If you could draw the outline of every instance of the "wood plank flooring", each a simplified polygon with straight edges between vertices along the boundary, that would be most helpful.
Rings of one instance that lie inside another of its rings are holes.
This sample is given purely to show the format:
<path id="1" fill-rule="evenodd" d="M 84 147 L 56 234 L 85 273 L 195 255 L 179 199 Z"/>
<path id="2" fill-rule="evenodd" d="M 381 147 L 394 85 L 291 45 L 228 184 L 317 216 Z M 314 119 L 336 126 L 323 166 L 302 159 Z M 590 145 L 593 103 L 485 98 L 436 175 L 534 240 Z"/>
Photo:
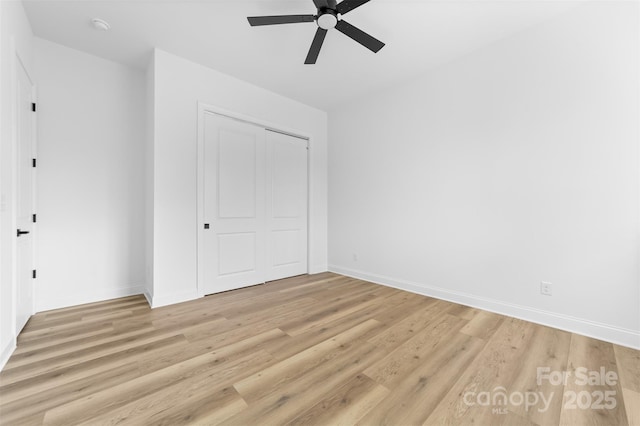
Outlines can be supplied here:
<path id="1" fill-rule="evenodd" d="M 114 424 L 149 425 L 461 425 L 640 425 L 640 352 L 567 332 L 330 273 L 302 276 L 211 296 L 191 302 L 150 310 L 144 297 L 137 296 L 40 313 L 31 318 L 18 340 L 18 347 L 0 375 L 0 423 L 4 425 L 91 425 Z M 608 380 L 600 380 L 601 371 Z"/>

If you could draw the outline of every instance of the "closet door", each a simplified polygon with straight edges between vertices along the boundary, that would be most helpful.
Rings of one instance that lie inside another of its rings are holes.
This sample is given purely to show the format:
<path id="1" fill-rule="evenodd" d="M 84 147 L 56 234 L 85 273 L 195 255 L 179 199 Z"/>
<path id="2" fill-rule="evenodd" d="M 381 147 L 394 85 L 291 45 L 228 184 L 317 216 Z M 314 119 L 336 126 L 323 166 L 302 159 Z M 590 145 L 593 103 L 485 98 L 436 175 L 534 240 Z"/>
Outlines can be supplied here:
<path id="1" fill-rule="evenodd" d="M 265 129 L 257 126 L 238 121 L 215 114 L 205 112 L 202 116 L 203 121 L 203 169 L 204 173 L 202 185 L 204 193 L 202 233 L 203 243 L 199 246 L 203 252 L 199 256 L 203 294 L 210 294 L 265 282 L 265 161 Z"/>
<path id="2" fill-rule="evenodd" d="M 266 200 L 267 214 L 267 249 L 266 253 L 267 265 L 267 281 L 274 280 L 307 273 L 307 250 L 308 168 L 308 140 L 266 130 L 266 144 L 267 160 L 266 164 L 267 184 Z"/>

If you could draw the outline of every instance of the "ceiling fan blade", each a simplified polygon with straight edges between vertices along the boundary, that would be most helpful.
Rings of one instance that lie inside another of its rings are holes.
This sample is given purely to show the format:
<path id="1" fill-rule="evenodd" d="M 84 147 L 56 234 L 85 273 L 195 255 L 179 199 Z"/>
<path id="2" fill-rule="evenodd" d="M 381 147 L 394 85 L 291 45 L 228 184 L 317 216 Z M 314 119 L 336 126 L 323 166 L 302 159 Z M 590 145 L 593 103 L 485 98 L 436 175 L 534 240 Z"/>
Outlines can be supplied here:
<path id="1" fill-rule="evenodd" d="M 327 34 L 327 30 L 320 28 L 318 28 L 315 35 L 309 51 L 306 59 L 304 64 L 315 64 L 317 60 L 319 54 L 326 35 Z"/>
<path id="2" fill-rule="evenodd" d="M 269 16 L 249 17 L 247 18 L 251 26 L 257 26 L 272 25 L 285 24 L 296 23 L 315 22 L 315 15 L 281 15 L 279 16 Z"/>
<path id="3" fill-rule="evenodd" d="M 385 44 L 359 29 L 343 20 L 340 20 L 337 24 L 335 28 L 341 32 L 354 40 L 375 53 L 376 53 L 385 46 Z"/>
<path id="4" fill-rule="evenodd" d="M 328 8 L 329 6 L 329 1 L 327 0 L 313 0 L 314 3 L 317 9 Z"/>
<path id="5" fill-rule="evenodd" d="M 360 6 L 370 1 L 371 0 L 343 0 L 342 2 L 337 5 L 337 10 L 339 13 L 343 15 Z"/>

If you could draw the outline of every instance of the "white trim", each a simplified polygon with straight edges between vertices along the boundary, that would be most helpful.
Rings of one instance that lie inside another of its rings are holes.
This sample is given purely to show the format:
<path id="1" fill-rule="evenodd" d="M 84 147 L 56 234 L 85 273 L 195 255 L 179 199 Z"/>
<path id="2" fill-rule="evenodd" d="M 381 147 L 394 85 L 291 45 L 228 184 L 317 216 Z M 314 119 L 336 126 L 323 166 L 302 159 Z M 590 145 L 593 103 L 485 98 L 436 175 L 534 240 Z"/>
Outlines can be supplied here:
<path id="1" fill-rule="evenodd" d="M 77 294 L 44 300 L 38 300 L 37 307 L 37 312 L 41 312 L 50 310 L 91 303 L 99 302 L 112 299 L 130 296 L 144 294 L 144 285 L 137 285 L 139 286 L 134 286 L 115 288 L 97 292 Z"/>
<path id="2" fill-rule="evenodd" d="M 1 372 L 4 368 L 7 362 L 15 350 L 17 346 L 17 341 L 15 335 L 8 343 L 5 348 L 3 348 L 1 353 L 0 354 L 0 370 Z"/>
<path id="3" fill-rule="evenodd" d="M 637 222 L 637 233 L 636 237 L 637 243 L 637 278 L 640 282 L 640 147 L 638 143 L 636 143 L 637 153 L 637 161 L 636 165 L 638 182 L 636 206 Z M 636 323 L 640 328 L 640 309 L 636 309 Z M 640 118 L 636 116 L 637 124 L 637 134 L 640 135 Z M 636 18 L 636 22 L 640 22 L 640 6 L 638 9 L 638 15 Z M 640 85 L 638 85 L 638 91 L 636 101 L 640 100 Z M 635 306 L 640 306 L 640 296 L 637 301 L 639 303 Z"/>
<path id="4" fill-rule="evenodd" d="M 365 272 L 335 265 L 329 265 L 329 270 L 332 272 L 403 290 L 422 295 L 432 297 L 512 317 L 555 328 L 590 337 L 616 344 L 640 350 L 640 331 L 628 329 L 548 311 L 538 309 L 461 292 L 453 291 L 439 287 L 427 285 Z"/>
<path id="5" fill-rule="evenodd" d="M 152 309 L 153 307 L 153 298 L 146 287 L 146 285 L 143 289 L 143 294 L 147 301 L 147 302 Z"/>
<path id="6" fill-rule="evenodd" d="M 307 273 L 311 273 L 311 193 L 311 166 L 312 136 L 304 132 L 247 115 L 228 110 L 217 106 L 198 101 L 197 106 L 197 165 L 196 169 L 197 195 L 197 252 L 196 259 L 197 277 L 196 296 L 191 299 L 206 296 L 203 284 L 204 280 L 201 256 L 204 251 L 204 230 L 202 226 L 204 222 L 204 194 L 203 190 L 204 184 L 204 122 L 203 118 L 205 113 L 212 113 L 260 127 L 268 131 L 280 133 L 306 140 L 307 144 L 307 171 L 308 175 L 307 184 Z M 154 299 L 153 307 L 166 305 L 170 303 L 157 304 Z M 162 300 L 174 298 L 167 298 L 163 296 Z"/>
<path id="7" fill-rule="evenodd" d="M 264 128 L 267 130 L 292 136 L 310 141 L 312 137 L 307 134 L 298 130 L 293 129 L 248 115 L 242 114 L 209 104 L 198 102 L 198 112 L 209 112 L 224 116 L 232 119 L 241 121 Z"/>
<path id="8" fill-rule="evenodd" d="M 1 372 L 8 359 L 15 348 L 15 341 L 14 328 L 12 325 L 11 330 L 11 338 L 8 338 L 7 345 L 0 353 L 0 370 Z M 2 220 L 3 210 L 2 206 L 0 205 L 0 269 L 3 267 L 2 262 L 4 256 L 4 252 L 1 248 L 4 242 L 4 236 Z M 3 126 L 6 125 L 2 117 L 4 113 L 1 100 L 0 102 L 0 139 L 2 138 Z M 4 98 L 3 79 L 3 73 L 1 63 L 0 65 L 0 100 Z M 4 201 L 1 198 L 4 194 L 3 190 L 2 167 L 0 163 L 0 204 Z M 3 57 L 3 32 L 0 27 L 0 61 Z M 10 312 L 2 312 L 0 315 L 0 325 L 5 321 L 6 317 L 13 314 Z M 3 287 L 11 284 L 4 283 L 1 273 L 0 274 L 0 295 L 3 291 Z M 0 25 L 2 25 L 3 15 L 3 9 L 0 4 Z M 2 143 L 0 140 L 0 155 L 3 151 Z M 0 328 L 0 345 L 2 341 L 2 331 Z M 12 347 L 8 354 L 5 352 Z M 0 156 L 0 161 L 1 163 L 1 154 Z"/>
<path id="9" fill-rule="evenodd" d="M 312 221 L 312 199 L 311 195 L 312 171 L 312 150 L 310 138 L 307 138 L 306 147 L 307 151 L 307 209 L 306 214 L 307 238 L 306 242 L 307 246 L 307 274 L 312 274 L 311 259 L 312 245 L 311 247 L 312 235 L 312 229 L 311 225 Z"/>
<path id="10" fill-rule="evenodd" d="M 10 62 L 9 67 L 11 87 L 10 92 L 10 101 L 9 105 L 10 113 L 11 138 L 10 142 L 11 150 L 11 166 L 10 175 L 11 193 L 9 194 L 11 199 L 11 208 L 4 212 L 9 215 L 10 226 L 9 228 L 10 234 L 4 238 L 10 238 L 11 272 L 11 294 L 12 318 L 10 319 L 12 336 L 15 341 L 17 337 L 16 325 L 17 313 L 17 282 L 16 278 L 17 266 L 17 241 L 14 233 L 17 228 L 16 215 L 16 173 L 17 155 L 16 151 L 17 141 L 17 114 L 16 110 L 17 96 L 17 81 L 16 62 L 17 52 L 15 42 L 15 38 L 11 35 L 9 48 Z"/>
<path id="11" fill-rule="evenodd" d="M 196 206 L 197 214 L 196 223 L 197 231 L 196 236 L 197 240 L 196 267 L 196 289 L 197 297 L 203 297 L 205 292 L 204 287 L 204 269 L 202 266 L 202 253 L 204 253 L 204 229 L 201 228 L 204 221 L 204 129 L 204 114 L 207 110 L 207 106 L 198 101 L 197 124 L 197 154 L 196 177 Z"/>
<path id="12" fill-rule="evenodd" d="M 190 291 L 186 291 L 184 292 L 174 293 L 169 295 L 155 296 L 151 298 L 151 307 L 154 309 L 159 307 L 166 306 L 189 301 L 199 298 L 198 292 Z"/>
<path id="13" fill-rule="evenodd" d="M 327 264 L 320 264 L 318 265 L 314 265 L 311 267 L 309 267 L 309 274 L 316 274 L 326 272 L 329 270 Z"/>

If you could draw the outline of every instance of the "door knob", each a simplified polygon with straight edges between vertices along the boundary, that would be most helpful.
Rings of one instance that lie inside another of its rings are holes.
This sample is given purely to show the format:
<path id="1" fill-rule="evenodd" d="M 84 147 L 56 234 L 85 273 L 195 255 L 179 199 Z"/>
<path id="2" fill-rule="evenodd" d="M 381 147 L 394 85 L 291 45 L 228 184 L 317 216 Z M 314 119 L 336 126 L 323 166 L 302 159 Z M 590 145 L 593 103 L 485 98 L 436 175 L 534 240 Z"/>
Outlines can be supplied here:
<path id="1" fill-rule="evenodd" d="M 28 234 L 31 232 L 29 231 L 21 231 L 19 228 L 17 231 L 17 237 L 19 237 L 24 234 Z"/>

